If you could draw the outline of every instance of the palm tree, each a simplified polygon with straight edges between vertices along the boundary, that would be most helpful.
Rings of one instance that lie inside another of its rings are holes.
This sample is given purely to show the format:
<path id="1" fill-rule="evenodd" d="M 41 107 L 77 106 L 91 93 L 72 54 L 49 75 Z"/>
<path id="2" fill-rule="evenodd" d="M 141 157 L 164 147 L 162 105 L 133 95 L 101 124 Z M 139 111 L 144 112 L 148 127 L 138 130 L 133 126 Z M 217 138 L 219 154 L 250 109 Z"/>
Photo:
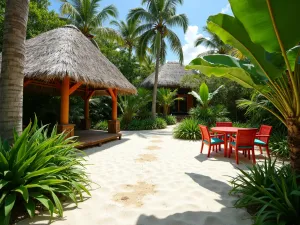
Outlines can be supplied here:
<path id="1" fill-rule="evenodd" d="M 6 1 L 6 6 L 3 37 L 3 46 L 2 61 L 0 83 L 0 137 L 1 137 L 10 141 L 13 139 L 13 130 L 15 129 L 18 133 L 22 131 L 23 86 L 25 57 L 25 44 L 29 5 L 29 0 L 20 1 L 16 0 Z"/>
<path id="2" fill-rule="evenodd" d="M 119 22 L 114 20 L 114 21 L 111 22 L 111 24 L 117 27 L 120 36 L 121 42 L 121 46 L 127 49 L 128 49 L 129 57 L 130 60 L 131 58 L 133 49 L 136 48 L 136 47 L 138 43 L 138 37 L 139 39 L 138 31 L 137 29 L 140 24 L 140 21 L 138 20 L 133 20 L 121 21 Z"/>
<path id="3" fill-rule="evenodd" d="M 183 100 L 184 99 L 180 97 L 176 97 L 177 95 L 177 89 L 176 89 L 172 91 L 169 89 L 165 88 L 162 88 L 158 89 L 158 97 L 157 95 L 158 101 L 158 105 L 162 107 L 163 109 L 163 115 L 166 116 L 167 116 L 169 112 L 169 108 L 173 105 L 175 101 L 179 100 Z"/>
<path id="4" fill-rule="evenodd" d="M 213 33 L 212 33 L 206 26 L 202 29 L 209 34 L 209 38 L 201 37 L 197 38 L 195 42 L 195 47 L 202 45 L 206 47 L 207 48 L 211 49 L 206 52 L 201 54 L 202 57 L 204 53 L 205 54 L 215 54 L 213 53 L 222 54 L 227 54 L 230 52 L 231 48 L 232 47 L 228 45 L 223 42 L 217 35 Z"/>
<path id="5" fill-rule="evenodd" d="M 99 9 L 101 0 L 61 0 L 62 4 L 60 9 L 62 15 L 66 15 L 70 19 L 73 24 L 79 28 L 84 35 L 93 40 L 94 35 L 98 35 L 107 38 L 115 39 L 119 39 L 118 33 L 113 29 L 102 26 L 105 21 L 110 17 L 116 18 L 118 15 L 118 11 L 114 5 L 110 5 L 104 8 L 100 12 Z M 95 42 L 92 43 L 96 44 Z"/>
<path id="6" fill-rule="evenodd" d="M 130 20 L 139 20 L 145 22 L 138 27 L 138 32 L 141 33 L 137 50 L 137 55 L 141 61 L 145 57 L 149 44 L 151 50 L 156 58 L 155 78 L 153 90 L 152 111 L 152 117 L 154 118 L 156 115 L 156 102 L 157 90 L 158 76 L 160 63 L 164 63 L 166 56 L 166 47 L 167 45 L 165 40 L 167 39 L 171 47 L 172 51 L 176 53 L 179 57 L 179 60 L 182 64 L 183 60 L 183 53 L 181 44 L 180 40 L 176 34 L 171 30 L 174 26 L 178 26 L 182 28 L 186 32 L 188 25 L 188 17 L 184 14 L 176 14 L 176 8 L 179 4 L 183 4 L 183 0 L 142 0 L 142 4 L 146 5 L 146 9 L 142 8 L 136 8 L 129 11 L 128 18 Z"/>

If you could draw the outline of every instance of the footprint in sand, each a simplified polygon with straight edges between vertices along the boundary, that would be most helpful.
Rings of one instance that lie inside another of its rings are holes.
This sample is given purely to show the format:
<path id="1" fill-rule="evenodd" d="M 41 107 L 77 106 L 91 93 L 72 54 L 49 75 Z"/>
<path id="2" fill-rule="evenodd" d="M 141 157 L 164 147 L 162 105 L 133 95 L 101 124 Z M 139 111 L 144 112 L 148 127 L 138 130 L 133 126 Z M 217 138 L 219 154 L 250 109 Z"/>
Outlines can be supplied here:
<path id="1" fill-rule="evenodd" d="M 143 204 L 142 199 L 147 195 L 154 194 L 155 192 L 155 185 L 144 182 L 138 182 L 137 184 L 133 185 L 126 185 L 122 188 L 124 188 L 124 192 L 122 192 L 118 193 L 113 196 L 113 200 L 126 206 L 130 206 L 141 207 Z"/>
<path id="2" fill-rule="evenodd" d="M 162 143 L 163 141 L 159 139 L 155 140 L 151 140 L 152 143 Z"/>
<path id="3" fill-rule="evenodd" d="M 153 145 L 154 146 L 149 146 L 145 148 L 148 150 L 157 150 L 161 149 L 161 147 Z"/>
<path id="4" fill-rule="evenodd" d="M 140 158 L 135 159 L 136 162 L 143 162 L 141 163 L 146 162 L 150 162 L 158 160 L 156 159 L 158 158 L 154 155 L 150 154 L 142 154 L 138 157 Z"/>

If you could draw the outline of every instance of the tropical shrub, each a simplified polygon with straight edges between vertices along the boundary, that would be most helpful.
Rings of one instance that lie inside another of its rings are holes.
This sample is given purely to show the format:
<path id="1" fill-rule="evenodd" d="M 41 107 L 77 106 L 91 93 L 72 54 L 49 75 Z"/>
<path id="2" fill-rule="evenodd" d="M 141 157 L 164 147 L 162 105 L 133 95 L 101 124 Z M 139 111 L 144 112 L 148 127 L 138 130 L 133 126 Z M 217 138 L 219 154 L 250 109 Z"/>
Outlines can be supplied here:
<path id="1" fill-rule="evenodd" d="M 129 130 L 148 130 L 159 129 L 163 129 L 167 127 L 167 124 L 165 120 L 161 118 L 154 118 L 156 119 L 148 118 L 150 119 L 138 120 L 135 119 L 133 120 L 126 126 L 124 125 L 123 124 L 122 129 Z M 122 122 L 121 123 L 122 125 Z"/>
<path id="2" fill-rule="evenodd" d="M 193 118 L 197 120 L 204 121 L 210 126 L 212 126 L 217 121 L 228 121 L 230 120 L 226 117 L 228 113 L 228 112 L 225 106 L 221 105 L 217 105 L 215 106 L 211 106 L 208 108 L 204 108 L 200 106 L 193 108 L 189 111 L 189 113 L 191 116 Z"/>
<path id="3" fill-rule="evenodd" d="M 164 88 L 159 88 L 157 94 L 157 102 L 160 107 L 162 107 L 163 111 L 163 115 L 166 116 L 168 115 L 170 107 L 175 103 L 175 101 L 179 100 L 183 100 L 184 99 L 180 97 L 176 97 L 177 95 L 177 89 L 176 89 L 172 91 L 170 89 Z"/>
<path id="4" fill-rule="evenodd" d="M 229 0 L 231 7 L 234 16 L 223 14 L 214 15 L 209 17 L 207 23 L 208 29 L 217 35 L 225 43 L 237 48 L 244 55 L 249 59 L 247 61 L 238 59 L 227 55 L 221 55 L 217 54 L 204 56 L 193 60 L 186 69 L 196 69 L 208 76 L 225 77 L 239 83 L 245 87 L 254 89 L 267 99 L 276 109 L 276 110 L 264 105 L 264 109 L 270 112 L 282 122 L 288 129 L 288 142 L 290 150 L 290 159 L 292 168 L 300 174 L 300 96 L 299 92 L 300 88 L 300 30 L 291 32 L 291 28 L 297 26 L 298 10 L 300 7 L 300 1 L 296 0 L 276 1 L 238 0 Z M 255 14 L 257 19 L 251 18 Z"/>
<path id="5" fill-rule="evenodd" d="M 176 117 L 171 115 L 168 115 L 161 118 L 164 119 L 166 121 L 167 125 L 174 125 L 178 122 L 177 121 Z"/>
<path id="6" fill-rule="evenodd" d="M 174 128 L 173 133 L 174 138 L 180 139 L 191 140 L 199 140 L 201 139 L 201 135 L 200 130 L 198 125 L 201 124 L 205 125 L 206 123 L 207 122 L 197 120 L 193 118 L 186 118 L 182 121 Z"/>
<path id="7" fill-rule="evenodd" d="M 140 88 L 138 89 L 138 93 L 137 95 L 127 96 L 123 96 L 119 97 L 119 104 L 122 114 L 122 119 L 123 123 L 128 124 L 129 124 L 134 117 L 138 117 L 139 113 L 144 115 L 144 110 L 147 105 L 151 100 L 151 92 L 146 89 Z"/>
<path id="8" fill-rule="evenodd" d="M 101 121 L 97 123 L 94 127 L 94 129 L 101 130 L 108 130 L 108 122 L 106 121 Z"/>
<path id="9" fill-rule="evenodd" d="M 266 160 L 263 164 L 258 164 L 248 167 L 248 172 L 238 168 L 240 170 L 240 174 L 231 180 L 233 187 L 230 193 L 238 197 L 238 199 L 234 205 L 238 208 L 247 207 L 254 216 L 255 224 L 265 224 L 300 225 L 300 185 L 296 183 L 299 178 L 292 169 L 290 165 L 279 167 L 276 165 L 276 161 Z"/>
<path id="10" fill-rule="evenodd" d="M 6 141 L 0 140 L 0 224 L 5 225 L 10 224 L 11 215 L 16 209 L 24 206 L 30 217 L 35 216 L 36 205 L 42 205 L 47 209 L 52 217 L 54 213 L 63 216 L 63 208 L 61 202 L 61 196 L 66 198 L 77 204 L 78 194 L 81 201 L 83 192 L 90 194 L 86 187 L 88 186 L 90 182 L 85 171 L 83 153 L 75 148 L 79 144 L 72 138 L 66 138 L 66 134 L 56 134 L 56 126 L 48 137 L 48 129 L 46 125 L 38 129 L 37 123 L 37 119 L 33 124 L 29 124 L 22 134 L 14 133 L 14 141 L 13 145 L 9 145 Z"/>
<path id="11" fill-rule="evenodd" d="M 287 159 L 289 156 L 290 149 L 289 148 L 287 138 L 287 133 L 278 130 L 273 133 L 270 138 L 269 145 L 271 154 L 283 159 Z"/>

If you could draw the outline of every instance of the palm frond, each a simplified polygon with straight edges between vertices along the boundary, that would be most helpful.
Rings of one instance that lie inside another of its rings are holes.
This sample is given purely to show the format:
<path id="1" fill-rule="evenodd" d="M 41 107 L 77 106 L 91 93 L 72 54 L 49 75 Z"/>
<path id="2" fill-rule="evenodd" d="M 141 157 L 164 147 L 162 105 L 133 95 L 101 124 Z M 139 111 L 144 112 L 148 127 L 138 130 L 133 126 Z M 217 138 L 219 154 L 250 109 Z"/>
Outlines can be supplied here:
<path id="1" fill-rule="evenodd" d="M 188 23 L 189 24 L 187 16 L 184 14 L 178 14 L 180 15 L 175 15 L 170 17 L 166 22 L 167 25 L 172 26 L 170 27 L 177 26 L 182 27 L 184 32 L 186 32 L 188 27 Z"/>
<path id="2" fill-rule="evenodd" d="M 170 44 L 171 48 L 172 51 L 176 53 L 179 57 L 180 64 L 181 63 L 183 63 L 184 58 L 182 48 L 181 42 L 179 38 L 173 31 L 169 30 L 168 29 L 167 38 Z"/>

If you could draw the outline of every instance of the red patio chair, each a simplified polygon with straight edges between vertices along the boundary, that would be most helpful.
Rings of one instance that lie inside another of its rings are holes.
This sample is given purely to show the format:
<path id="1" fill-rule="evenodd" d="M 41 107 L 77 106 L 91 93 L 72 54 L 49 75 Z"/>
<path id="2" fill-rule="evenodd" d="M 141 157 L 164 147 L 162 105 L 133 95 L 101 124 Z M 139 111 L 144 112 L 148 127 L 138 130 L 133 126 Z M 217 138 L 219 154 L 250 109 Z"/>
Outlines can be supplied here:
<path id="1" fill-rule="evenodd" d="M 204 145 L 204 144 L 208 145 L 208 153 L 207 157 L 209 157 L 210 156 L 211 146 L 215 146 L 220 148 L 222 143 L 223 144 L 224 144 L 224 140 L 222 140 L 216 137 L 218 135 L 213 135 L 209 133 L 208 127 L 203 125 L 199 125 L 199 128 L 201 132 L 202 136 L 202 141 L 201 150 L 200 152 L 202 153 Z M 216 147 L 216 152 L 218 151 Z"/>
<path id="2" fill-rule="evenodd" d="M 250 160 L 250 155 L 252 151 L 252 157 L 254 165 L 256 163 L 254 149 L 254 142 L 257 130 L 258 129 L 254 129 L 248 128 L 250 129 L 238 129 L 236 136 L 237 137 L 230 137 L 229 148 L 229 157 L 230 157 L 233 148 L 235 151 L 236 159 L 236 163 L 239 164 L 238 153 L 238 151 L 243 151 L 243 153 L 247 152 L 248 153 L 248 157 Z"/>
<path id="3" fill-rule="evenodd" d="M 269 146 L 269 141 L 272 130 L 272 126 L 265 125 L 261 125 L 259 132 L 256 134 L 256 138 L 254 142 L 254 145 L 259 147 L 260 151 L 261 155 L 262 153 L 262 147 L 265 147 L 268 157 L 270 157 Z"/>

